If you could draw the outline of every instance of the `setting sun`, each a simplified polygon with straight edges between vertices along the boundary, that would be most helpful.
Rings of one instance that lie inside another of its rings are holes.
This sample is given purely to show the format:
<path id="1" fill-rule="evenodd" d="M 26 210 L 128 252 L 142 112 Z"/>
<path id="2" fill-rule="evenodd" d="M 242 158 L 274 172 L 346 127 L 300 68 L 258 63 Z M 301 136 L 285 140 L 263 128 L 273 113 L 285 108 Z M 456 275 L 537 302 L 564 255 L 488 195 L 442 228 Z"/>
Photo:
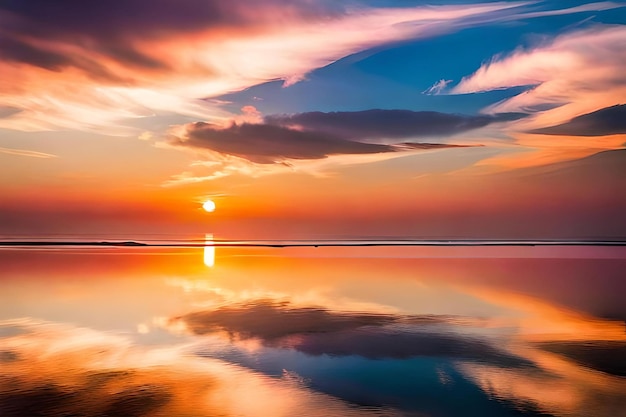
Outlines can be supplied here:
<path id="1" fill-rule="evenodd" d="M 211 200 L 208 200 L 204 202 L 202 206 L 205 211 L 208 212 L 212 212 L 214 211 L 216 207 L 215 203 Z"/>

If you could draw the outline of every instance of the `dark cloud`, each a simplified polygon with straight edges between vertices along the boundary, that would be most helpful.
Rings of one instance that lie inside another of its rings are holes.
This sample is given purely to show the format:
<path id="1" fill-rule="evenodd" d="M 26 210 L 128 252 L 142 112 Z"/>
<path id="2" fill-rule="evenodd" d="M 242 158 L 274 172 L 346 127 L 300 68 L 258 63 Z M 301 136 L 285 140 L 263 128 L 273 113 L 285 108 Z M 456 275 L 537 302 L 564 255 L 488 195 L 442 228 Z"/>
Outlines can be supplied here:
<path id="1" fill-rule="evenodd" d="M 78 56 L 69 54 L 65 54 L 52 50 L 48 50 L 42 47 L 34 46 L 20 40 L 3 37 L 0 29 L 0 45 L 1 59 L 7 61 L 25 63 L 52 71 L 59 72 L 68 67 L 72 67 L 80 69 L 87 73 L 94 79 L 102 79 L 117 82 L 130 82 L 111 73 L 106 67 L 84 56 Z M 120 48 L 108 47 L 110 49 L 121 49 L 117 57 L 121 61 L 132 61 L 136 64 L 154 68 L 165 66 L 131 49 L 126 45 Z M 114 53 L 108 54 L 114 56 Z"/>
<path id="2" fill-rule="evenodd" d="M 609 107 L 590 113 L 576 117 L 570 121 L 556 126 L 533 130 L 532 133 L 555 135 L 588 136 L 600 136 L 626 133 L 626 104 L 622 104 Z"/>
<path id="3" fill-rule="evenodd" d="M 360 154 L 390 152 L 395 150 L 388 145 L 369 144 L 344 140 L 335 136 L 323 133 L 297 130 L 278 126 L 246 123 L 222 129 L 208 123 L 198 122 L 188 126 L 186 139 L 174 138 L 169 142 L 178 145 L 209 149 L 222 153 L 238 156 L 257 163 L 272 163 L 285 159 L 318 159 L 335 154 Z"/>
<path id="4" fill-rule="evenodd" d="M 326 2 L 271 0 L 260 3 L 251 3 L 244 0 L 127 0 L 99 1 L 65 0 L 52 1 L 42 0 L 8 0 L 0 3 L 0 55 L 3 59 L 54 70 L 71 66 L 90 72 L 68 53 L 55 51 L 48 43 L 53 42 L 74 45 L 106 55 L 123 64 L 150 69 L 158 69 L 167 67 L 166 63 L 141 52 L 136 46 L 137 42 L 159 39 L 211 29 L 246 28 L 254 30 L 268 21 L 270 14 L 262 12 L 273 7 L 282 9 L 285 13 L 305 19 L 322 18 L 342 13 L 341 9 Z"/>
<path id="5" fill-rule="evenodd" d="M 192 332 L 199 335 L 220 332 L 224 332 L 242 339 L 260 339 L 266 346 L 292 349 L 311 355 L 325 355 L 341 356 L 356 355 L 372 359 L 393 358 L 399 359 L 420 356 L 452 357 L 473 360 L 478 360 L 505 366 L 530 366 L 529 362 L 501 351 L 484 341 L 452 331 L 453 326 L 458 325 L 459 318 L 433 315 L 413 316 L 381 314 L 337 312 L 322 308 L 305 308 L 293 307 L 288 302 L 279 303 L 266 300 L 261 300 L 253 303 L 222 307 L 215 310 L 191 313 L 172 320 L 183 321 Z"/>
<path id="6" fill-rule="evenodd" d="M 336 135 L 346 139 L 361 140 L 385 138 L 390 139 L 397 139 L 415 137 L 426 137 L 447 136 L 482 127 L 495 122 L 513 120 L 524 116 L 519 114 L 479 115 L 474 116 L 451 114 L 428 111 L 392 110 L 373 109 L 364 111 L 348 112 L 311 112 L 288 115 L 277 115 L 265 117 L 266 123 L 288 127 L 298 127 Z"/>
<path id="7" fill-rule="evenodd" d="M 59 70 L 64 67 L 70 65 L 72 62 L 71 58 L 65 56 L 57 53 L 32 46 L 22 41 L 14 39 L 0 37 L 0 49 L 2 52 L 2 59 L 7 60 L 21 62 L 27 62 L 32 65 L 51 70 Z"/>
<path id="8" fill-rule="evenodd" d="M 257 163 L 274 163 L 289 159 L 321 159 L 330 155 L 383 153 L 405 151 L 411 149 L 430 149 L 465 146 L 461 145 L 420 142 L 409 142 L 418 135 L 424 137 L 457 133 L 477 128 L 496 121 L 511 119 L 512 115 L 494 116 L 465 116 L 431 112 L 416 112 L 405 110 L 367 110 L 369 111 L 325 113 L 316 112 L 266 117 L 263 123 L 255 124 L 245 123 L 232 125 L 226 128 L 202 122 L 194 123 L 187 126 L 185 137 L 170 137 L 170 144 L 214 151 L 244 158 Z M 376 138 L 380 143 L 366 142 Z"/>
<path id="9" fill-rule="evenodd" d="M 60 36 L 79 33 L 96 38 L 127 36 L 132 38 L 153 37 L 163 37 L 182 32 L 192 32 L 212 27 L 249 26 L 263 20 L 263 15 L 258 12 L 271 8 L 281 8 L 284 12 L 306 18 L 322 17 L 342 13 L 342 9 L 327 1 L 314 2 L 303 0 L 269 0 L 262 3 L 252 3 L 246 0 L 116 0 L 102 2 L 89 2 L 82 0 L 57 0 L 53 2 L 45 0 L 8 0 L 1 3 L 0 8 L 10 29 L 28 29 L 31 34 Z"/>

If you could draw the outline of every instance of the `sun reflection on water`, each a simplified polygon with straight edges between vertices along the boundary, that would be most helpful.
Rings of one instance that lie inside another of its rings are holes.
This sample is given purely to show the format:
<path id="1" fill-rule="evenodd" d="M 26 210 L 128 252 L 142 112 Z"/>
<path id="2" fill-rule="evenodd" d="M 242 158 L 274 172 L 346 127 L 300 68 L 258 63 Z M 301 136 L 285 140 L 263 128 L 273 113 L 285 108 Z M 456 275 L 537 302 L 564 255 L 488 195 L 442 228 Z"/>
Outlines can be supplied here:
<path id="1" fill-rule="evenodd" d="M 214 237 L 212 233 L 206 233 L 205 236 L 205 245 L 203 253 L 203 258 L 204 264 L 208 267 L 213 267 L 215 264 L 215 256 Z"/>

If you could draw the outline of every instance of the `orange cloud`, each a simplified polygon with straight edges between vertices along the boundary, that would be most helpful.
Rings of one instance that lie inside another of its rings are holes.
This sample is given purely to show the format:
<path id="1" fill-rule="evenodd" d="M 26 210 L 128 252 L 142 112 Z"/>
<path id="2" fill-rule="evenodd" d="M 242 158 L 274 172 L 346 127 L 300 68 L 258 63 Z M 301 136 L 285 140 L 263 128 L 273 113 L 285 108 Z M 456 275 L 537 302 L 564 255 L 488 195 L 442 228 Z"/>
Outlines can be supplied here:
<path id="1" fill-rule="evenodd" d="M 36 7 L 4 6 L 0 11 L 3 32 L 0 91 L 0 105 L 20 110 L 0 120 L 0 127 L 29 131 L 66 129 L 95 130 L 124 135 L 140 134 L 131 128 L 119 126 L 119 121 L 168 112 L 216 122 L 230 116 L 216 104 L 199 98 L 212 97 L 267 81 L 281 79 L 288 85 L 304 78 L 307 72 L 359 51 L 391 42 L 424 37 L 458 28 L 467 18 L 480 16 L 487 21 L 490 13 L 515 7 L 523 3 L 497 3 L 455 6 L 373 9 L 368 8 L 354 9 L 316 5 L 310 2 L 286 2 L 278 0 L 261 3 L 187 0 L 175 3 L 159 1 L 149 3 L 151 13 L 144 13 L 145 2 L 134 1 L 88 7 L 73 2 L 69 7 L 50 7 L 43 1 Z"/>

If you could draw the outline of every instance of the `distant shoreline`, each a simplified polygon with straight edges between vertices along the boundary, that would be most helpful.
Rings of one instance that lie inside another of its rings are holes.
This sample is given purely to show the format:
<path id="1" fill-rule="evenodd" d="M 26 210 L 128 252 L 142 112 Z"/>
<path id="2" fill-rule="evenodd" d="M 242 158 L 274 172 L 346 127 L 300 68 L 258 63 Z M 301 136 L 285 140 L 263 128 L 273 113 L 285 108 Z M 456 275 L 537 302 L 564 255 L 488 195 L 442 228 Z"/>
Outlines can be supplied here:
<path id="1" fill-rule="evenodd" d="M 412 247 L 428 246 L 433 247 L 442 247 L 509 246 L 626 246 L 626 240 L 507 240 L 341 240 L 297 241 L 289 240 L 281 241 L 259 240 L 218 240 L 202 242 L 197 241 L 183 242 L 144 242 L 131 240 L 119 241 L 14 241 L 6 240 L 0 242 L 0 247 L 40 247 L 63 246 L 94 247 L 178 247 L 182 248 L 223 247 L 255 247 L 276 248 L 299 247 Z"/>

